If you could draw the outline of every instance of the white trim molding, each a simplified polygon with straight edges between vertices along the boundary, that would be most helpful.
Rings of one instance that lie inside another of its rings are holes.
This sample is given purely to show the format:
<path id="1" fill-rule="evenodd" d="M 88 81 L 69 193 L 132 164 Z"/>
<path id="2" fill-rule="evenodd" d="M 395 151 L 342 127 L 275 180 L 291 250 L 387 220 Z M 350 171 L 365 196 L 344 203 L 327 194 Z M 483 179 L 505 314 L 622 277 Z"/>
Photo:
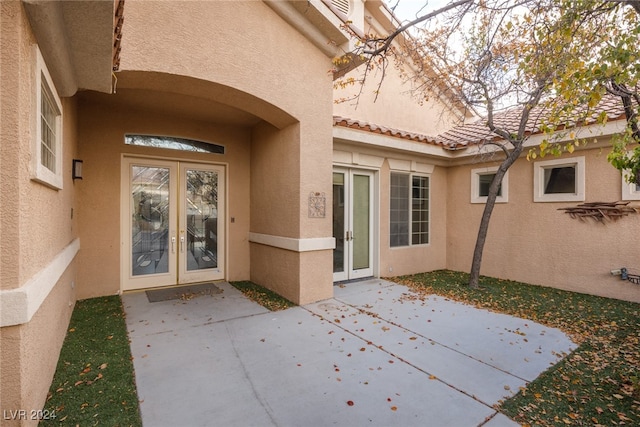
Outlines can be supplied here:
<path id="1" fill-rule="evenodd" d="M 296 252 L 304 252 L 324 250 L 331 250 L 335 249 L 335 237 L 313 238 L 292 238 L 249 232 L 249 239 L 250 242 L 278 248 Z"/>
<path id="2" fill-rule="evenodd" d="M 640 200 L 640 185 L 634 183 L 630 183 L 626 181 L 627 174 L 623 173 L 621 180 L 622 190 L 622 200 L 628 201 L 635 200 Z"/>
<path id="3" fill-rule="evenodd" d="M 31 179 L 60 191 L 63 187 L 63 110 L 61 102 L 48 69 L 37 44 L 33 46 L 35 59 L 34 74 L 33 112 L 34 134 L 32 144 Z M 53 164 L 48 164 L 51 160 L 44 161 L 43 154 L 43 147 L 47 147 L 53 158 Z M 45 123 L 43 116 L 43 104 L 50 107 L 50 116 Z M 43 135 L 52 135 L 52 140 L 48 140 L 46 145 L 43 139 Z M 49 126 L 50 131 L 46 133 L 42 126 Z M 43 98 L 48 101 L 43 103 Z"/>
<path id="4" fill-rule="evenodd" d="M 361 143 L 371 147 L 396 150 L 410 153 L 410 155 L 420 154 L 433 156 L 440 159 L 450 159 L 454 156 L 449 151 L 445 150 L 440 146 L 429 144 L 382 134 L 373 133 L 369 131 L 347 128 L 340 126 L 333 126 L 333 133 L 334 142 Z"/>
<path id="5" fill-rule="evenodd" d="M 368 155 L 357 152 L 347 151 L 333 150 L 333 160 L 334 164 L 365 167 L 378 169 L 381 168 L 384 162 L 384 157 Z"/>
<path id="6" fill-rule="evenodd" d="M 534 162 L 534 202 L 562 202 L 585 201 L 585 157 L 572 157 L 574 158 L 558 159 Z M 575 191 L 572 193 L 545 193 L 545 170 L 563 167 L 570 167 L 575 168 Z"/>
<path id="7" fill-rule="evenodd" d="M 29 322 L 58 282 L 75 257 L 80 248 L 80 240 L 77 238 L 66 247 L 45 267 L 28 280 L 24 285 L 18 288 L 3 290 L 0 291 L 0 327 L 19 325 Z"/>
<path id="8" fill-rule="evenodd" d="M 480 196 L 480 176 L 485 175 L 495 175 L 498 169 L 498 165 L 492 167 L 488 167 L 476 168 L 471 170 L 471 192 L 470 199 L 471 203 L 486 203 L 489 196 Z M 496 197 L 496 203 L 508 203 L 509 179 L 509 171 L 507 171 L 504 176 L 501 185 L 501 194 Z"/>
<path id="9" fill-rule="evenodd" d="M 349 41 L 349 36 L 341 27 L 343 23 L 326 5 L 317 0 L 309 0 L 306 5 L 308 13 L 302 13 L 288 2 L 273 0 L 265 0 L 265 4 L 306 38 L 328 57 L 332 58 L 339 54 L 338 46 Z"/>
<path id="10" fill-rule="evenodd" d="M 432 174 L 435 169 L 435 165 L 416 162 L 415 160 L 400 160 L 391 158 L 387 158 L 390 170 L 395 171 L 413 172 L 423 174 Z"/>

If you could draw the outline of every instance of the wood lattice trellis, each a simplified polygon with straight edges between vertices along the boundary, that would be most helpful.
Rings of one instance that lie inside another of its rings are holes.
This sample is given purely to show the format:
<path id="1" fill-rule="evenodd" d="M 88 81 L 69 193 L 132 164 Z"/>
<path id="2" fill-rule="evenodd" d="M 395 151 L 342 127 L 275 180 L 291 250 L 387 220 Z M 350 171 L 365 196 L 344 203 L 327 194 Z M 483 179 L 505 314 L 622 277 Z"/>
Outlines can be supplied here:
<path id="1" fill-rule="evenodd" d="M 590 218 L 597 222 L 603 223 L 607 220 L 617 220 L 622 217 L 631 214 L 640 212 L 640 207 L 629 206 L 629 201 L 619 201 L 617 202 L 596 202 L 579 204 L 576 207 L 562 208 L 557 209 L 562 210 L 573 218 L 576 218 L 583 221 Z"/>

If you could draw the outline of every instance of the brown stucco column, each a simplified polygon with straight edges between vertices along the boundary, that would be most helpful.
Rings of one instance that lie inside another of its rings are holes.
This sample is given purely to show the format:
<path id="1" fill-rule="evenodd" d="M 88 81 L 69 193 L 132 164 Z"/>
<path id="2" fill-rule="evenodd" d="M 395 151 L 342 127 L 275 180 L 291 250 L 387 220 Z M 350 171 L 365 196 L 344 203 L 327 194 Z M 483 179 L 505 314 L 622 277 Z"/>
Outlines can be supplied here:
<path id="1" fill-rule="evenodd" d="M 79 249 L 79 241 L 71 213 L 74 206 L 74 187 L 70 175 L 71 160 L 76 152 L 75 129 L 75 105 L 72 99 L 62 99 L 62 151 L 56 153 L 62 160 L 61 165 L 62 187 L 54 188 L 34 180 L 33 165 L 34 153 L 39 147 L 35 138 L 37 115 L 36 93 L 40 88 L 37 77 L 44 67 L 38 60 L 37 43 L 24 10 L 22 1 L 0 2 L 0 66 L 2 73 L 0 84 L 0 240 L 0 362 L 0 412 L 3 425 L 38 425 L 37 411 L 41 410 L 45 402 L 74 303 L 75 255 Z"/>
<path id="2" fill-rule="evenodd" d="M 271 289 L 297 303 L 303 304 L 332 297 L 332 243 L 331 212 L 329 208 L 331 201 L 331 128 L 321 121 L 317 124 L 305 125 L 298 123 L 281 130 L 263 123 L 254 129 L 251 154 L 251 280 Z M 314 205 L 310 206 L 312 194 Z"/>

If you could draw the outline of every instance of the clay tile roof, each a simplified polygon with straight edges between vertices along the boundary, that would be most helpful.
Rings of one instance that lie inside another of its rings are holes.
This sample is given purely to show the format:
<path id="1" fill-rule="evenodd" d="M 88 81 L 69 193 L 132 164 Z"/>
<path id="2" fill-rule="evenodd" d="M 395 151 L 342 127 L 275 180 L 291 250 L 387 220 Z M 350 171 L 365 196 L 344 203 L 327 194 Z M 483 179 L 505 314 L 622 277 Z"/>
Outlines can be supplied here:
<path id="1" fill-rule="evenodd" d="M 334 126 L 339 126 L 366 131 L 433 145 L 439 145 L 446 149 L 464 148 L 470 145 L 479 144 L 483 142 L 500 140 L 500 137 L 491 132 L 487 126 L 485 118 L 480 118 L 470 123 L 457 126 L 445 132 L 434 137 L 421 134 L 408 132 L 373 124 L 363 121 L 350 119 L 334 115 Z M 626 118 L 620 98 L 612 95 L 606 95 L 586 120 L 586 125 L 595 123 L 597 115 L 604 111 L 610 121 Z M 520 113 L 520 108 L 518 107 L 496 113 L 494 117 L 495 124 L 504 129 L 516 131 L 519 125 Z M 526 131 L 529 135 L 540 133 L 540 118 L 544 116 L 544 109 L 541 105 L 532 110 L 529 121 L 526 127 Z"/>
<path id="2" fill-rule="evenodd" d="M 350 119 L 338 116 L 334 116 L 333 120 L 334 126 L 338 126 L 370 132 L 394 137 L 402 139 L 434 145 L 439 145 L 433 137 L 422 134 L 405 131 L 382 126 L 363 121 Z"/>
<path id="3" fill-rule="evenodd" d="M 463 147 L 488 141 L 496 141 L 501 139 L 500 137 L 491 132 L 487 126 L 485 118 L 480 118 L 471 123 L 458 126 L 453 128 L 448 131 L 437 136 L 436 141 L 446 147 Z M 607 113 L 608 120 L 617 120 L 625 117 L 623 107 L 619 97 L 611 95 L 606 95 L 592 112 L 586 119 L 584 124 L 592 124 L 596 122 L 596 117 L 603 111 Z M 495 114 L 494 119 L 495 126 L 516 132 L 519 126 L 520 112 L 520 107 L 517 107 Z M 541 132 L 540 127 L 545 112 L 544 107 L 538 106 L 533 109 L 526 127 L 526 134 L 537 134 Z M 585 108 L 580 107 L 577 112 L 585 111 Z"/>
<path id="4" fill-rule="evenodd" d="M 112 65 L 112 71 L 118 71 L 120 66 L 121 43 L 122 37 L 122 29 L 124 18 L 124 6 L 125 0 L 116 0 L 114 23 L 113 48 Z"/>

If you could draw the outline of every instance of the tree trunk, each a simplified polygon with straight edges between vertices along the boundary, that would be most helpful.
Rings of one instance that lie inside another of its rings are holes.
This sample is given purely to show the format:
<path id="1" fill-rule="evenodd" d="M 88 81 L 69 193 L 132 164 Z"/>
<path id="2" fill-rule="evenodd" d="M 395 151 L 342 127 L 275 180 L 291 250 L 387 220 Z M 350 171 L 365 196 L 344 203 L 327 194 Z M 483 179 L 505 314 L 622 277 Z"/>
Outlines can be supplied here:
<path id="1" fill-rule="evenodd" d="M 479 288 L 480 271 L 484 246 L 486 241 L 490 220 L 501 183 L 507 171 L 518 158 L 523 149 L 524 141 L 520 141 L 513 144 L 515 148 L 511 151 L 507 157 L 499 167 L 489 189 L 489 193 L 487 199 L 481 220 L 474 251 L 469 281 L 470 288 Z"/>

